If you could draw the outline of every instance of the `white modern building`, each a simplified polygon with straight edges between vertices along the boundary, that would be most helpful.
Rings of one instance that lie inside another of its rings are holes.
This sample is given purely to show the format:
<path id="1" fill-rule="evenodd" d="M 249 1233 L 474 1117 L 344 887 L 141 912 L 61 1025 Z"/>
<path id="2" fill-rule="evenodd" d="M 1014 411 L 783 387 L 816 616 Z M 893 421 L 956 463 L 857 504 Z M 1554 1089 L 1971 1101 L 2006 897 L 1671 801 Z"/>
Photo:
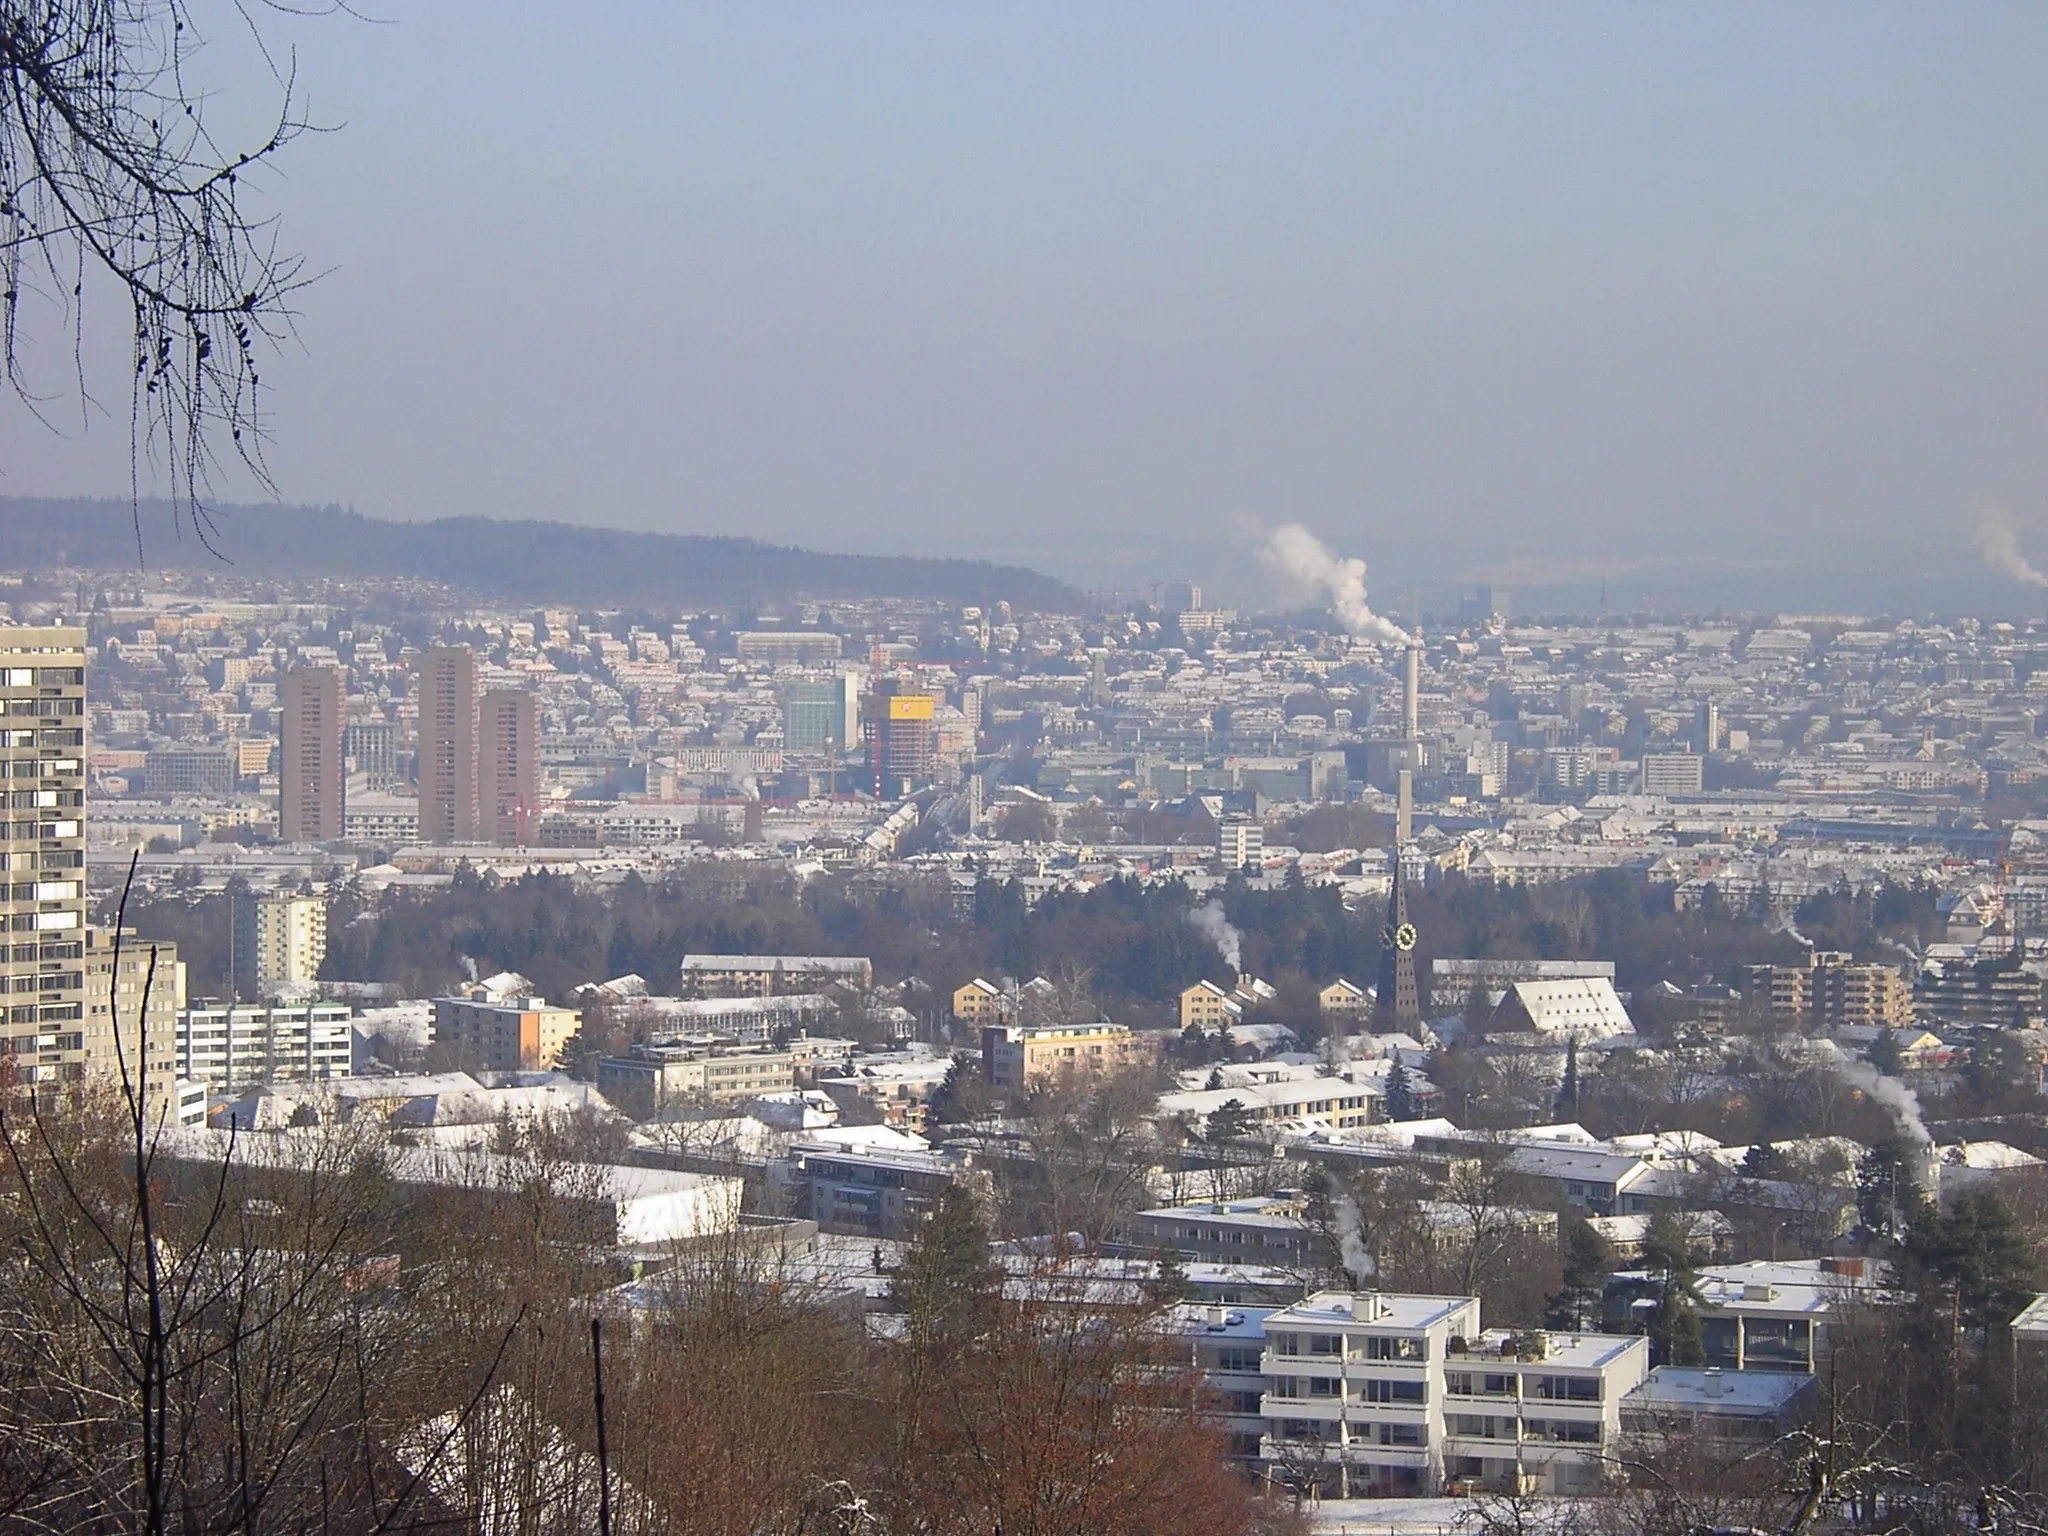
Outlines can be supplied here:
<path id="1" fill-rule="evenodd" d="M 234 1092 L 272 1082 L 342 1078 L 352 1072 L 352 1009 L 346 1004 L 317 1002 L 304 1004 L 246 1005 L 205 1004 L 184 1009 L 178 1016 L 178 1074 L 217 1092 Z"/>
<path id="2" fill-rule="evenodd" d="M 1526 1331 L 1482 1333 L 1478 1298 L 1326 1291 L 1269 1315 L 1264 1322 L 1261 1470 L 1276 1484 L 1342 1496 L 1420 1496 L 1454 1485 L 1531 1493 L 1576 1493 L 1597 1489 L 1619 1438 L 1621 1403 L 1649 1374 L 1648 1342 L 1644 1337 Z"/>

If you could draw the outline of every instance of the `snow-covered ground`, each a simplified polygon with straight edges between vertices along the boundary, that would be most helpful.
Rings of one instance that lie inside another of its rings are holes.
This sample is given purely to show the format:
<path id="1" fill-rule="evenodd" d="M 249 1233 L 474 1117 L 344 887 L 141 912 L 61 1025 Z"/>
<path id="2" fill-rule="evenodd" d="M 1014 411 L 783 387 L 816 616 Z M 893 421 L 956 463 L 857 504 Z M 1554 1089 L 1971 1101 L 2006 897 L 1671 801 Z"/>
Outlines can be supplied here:
<path id="1" fill-rule="evenodd" d="M 1329 1499 L 1303 1508 L 1319 1536 L 1463 1536 L 1475 1529 L 1479 1512 L 1477 1502 L 1468 1498 Z"/>

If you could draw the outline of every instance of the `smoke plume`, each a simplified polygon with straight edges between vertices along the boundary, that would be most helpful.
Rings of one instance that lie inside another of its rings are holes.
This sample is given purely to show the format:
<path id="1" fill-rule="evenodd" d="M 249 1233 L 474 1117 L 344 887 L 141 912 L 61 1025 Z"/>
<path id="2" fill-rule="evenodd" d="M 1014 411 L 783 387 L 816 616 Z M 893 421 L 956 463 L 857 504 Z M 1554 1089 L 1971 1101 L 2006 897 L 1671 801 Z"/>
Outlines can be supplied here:
<path id="1" fill-rule="evenodd" d="M 1978 550 L 1987 561 L 2021 583 L 2048 589 L 2048 576 L 2031 564 L 2021 549 L 2017 530 L 2011 513 L 2003 507 L 1989 506 L 1981 514 L 1977 534 Z"/>
<path id="2" fill-rule="evenodd" d="M 1932 1148 L 1933 1140 L 1924 1122 L 1916 1093 L 1900 1080 L 1881 1074 L 1867 1062 L 1849 1061 L 1842 1064 L 1841 1074 L 1848 1083 L 1866 1092 L 1876 1101 L 1891 1112 L 1906 1136 L 1921 1148 Z"/>
<path id="3" fill-rule="evenodd" d="M 1374 612 L 1366 602 L 1366 563 L 1358 557 L 1338 558 L 1304 526 L 1292 522 L 1275 529 L 1258 552 L 1261 561 L 1299 589 L 1313 593 L 1326 604 L 1330 613 L 1350 635 L 1391 646 L 1406 647 L 1413 641 L 1398 625 Z"/>
<path id="4" fill-rule="evenodd" d="M 1377 1273 L 1376 1260 L 1364 1241 L 1360 1212 L 1349 1194 L 1339 1194 L 1333 1202 L 1333 1211 L 1343 1266 L 1355 1286 L 1371 1285 Z"/>
<path id="5" fill-rule="evenodd" d="M 1218 950 L 1222 957 L 1233 970 L 1241 972 L 1241 932 L 1228 921 L 1221 903 L 1213 899 L 1187 912 L 1187 921 Z"/>

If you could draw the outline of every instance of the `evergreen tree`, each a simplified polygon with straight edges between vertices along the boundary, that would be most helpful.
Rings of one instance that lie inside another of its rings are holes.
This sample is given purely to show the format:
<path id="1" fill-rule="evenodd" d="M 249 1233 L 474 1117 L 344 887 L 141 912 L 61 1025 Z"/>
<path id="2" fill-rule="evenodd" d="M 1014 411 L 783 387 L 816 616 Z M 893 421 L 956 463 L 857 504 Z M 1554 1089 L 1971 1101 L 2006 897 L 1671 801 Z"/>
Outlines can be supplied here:
<path id="1" fill-rule="evenodd" d="M 992 1090 L 979 1061 L 971 1055 L 956 1055 L 941 1085 L 932 1095 L 928 1106 L 932 1121 L 941 1124 L 959 1124 L 985 1118 L 994 1107 Z"/>
<path id="2" fill-rule="evenodd" d="M 1566 1219 L 1560 1234 L 1563 1273 L 1561 1289 L 1549 1298 L 1548 1320 L 1551 1327 L 1581 1331 L 1600 1321 L 1606 1278 L 1613 1268 L 1611 1248 L 1602 1236 L 1584 1219 Z"/>
<path id="3" fill-rule="evenodd" d="M 1418 1117 L 1419 1109 L 1411 1082 L 1405 1068 L 1397 1059 L 1390 1070 L 1385 1087 L 1385 1101 L 1390 1121 L 1408 1121 Z"/>
<path id="4" fill-rule="evenodd" d="M 1653 1364 L 1686 1366 L 1701 1365 L 1705 1361 L 1700 1314 L 1701 1299 L 1698 1292 L 1697 1260 L 1690 1232 L 1670 1217 L 1661 1213 L 1653 1217 L 1642 1244 L 1643 1267 L 1663 1272 L 1662 1294 L 1649 1328 Z"/>
<path id="5" fill-rule="evenodd" d="M 1213 1144 L 1239 1140 L 1245 1135 L 1250 1123 L 1250 1112 L 1241 1100 L 1232 1098 L 1210 1113 L 1205 1122 L 1205 1139 Z"/>
<path id="6" fill-rule="evenodd" d="M 1920 1287 L 1923 1291 L 1937 1287 L 1953 1300 L 1953 1316 L 1965 1328 L 1980 1334 L 2010 1321 L 2035 1294 L 2029 1248 L 2007 1208 L 1994 1194 L 1979 1190 L 1966 1190 L 1944 1211 L 1929 1201 L 1915 1213 L 1902 1247 L 1908 1273 L 1922 1275 L 1933 1284 Z"/>
<path id="7" fill-rule="evenodd" d="M 987 1306 L 997 1293 L 997 1277 L 992 1258 L 989 1233 L 973 1194 L 956 1183 L 945 1189 L 935 1210 L 918 1230 L 891 1285 L 891 1299 L 907 1313 L 911 1334 L 923 1342 L 942 1342 L 970 1334 L 985 1317 Z"/>
<path id="8" fill-rule="evenodd" d="M 1868 1062 L 1880 1073 L 1891 1076 L 1900 1075 L 1902 1059 L 1896 1031 L 1889 1027 L 1881 1029 L 1873 1040 L 1867 1055 Z"/>
<path id="9" fill-rule="evenodd" d="M 1858 1211 L 1862 1225 L 1873 1237 L 1885 1242 L 1896 1242 L 1905 1226 L 1916 1218 L 1926 1199 L 1914 1171 L 1917 1148 L 1904 1138 L 1893 1134 L 1878 1141 L 1869 1149 L 1858 1168 Z"/>
<path id="10" fill-rule="evenodd" d="M 1576 1120 L 1579 1112 L 1580 1092 L 1577 1042 L 1575 1037 L 1568 1040 L 1566 1062 L 1562 1083 L 1554 1105 L 1555 1113 L 1563 1120 Z"/>

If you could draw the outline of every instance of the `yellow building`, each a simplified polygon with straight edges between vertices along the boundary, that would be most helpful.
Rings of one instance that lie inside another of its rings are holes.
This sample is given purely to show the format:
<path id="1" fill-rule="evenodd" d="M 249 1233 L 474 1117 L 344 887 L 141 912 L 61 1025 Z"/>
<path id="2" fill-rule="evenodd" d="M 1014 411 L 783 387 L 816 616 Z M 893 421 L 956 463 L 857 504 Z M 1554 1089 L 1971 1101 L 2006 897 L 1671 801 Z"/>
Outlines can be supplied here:
<path id="1" fill-rule="evenodd" d="M 1363 1017 L 1372 1011 L 1373 997 L 1363 989 L 1346 979 L 1340 978 L 1319 991 L 1319 1008 L 1324 1017 Z"/>
<path id="2" fill-rule="evenodd" d="M 1902 975 L 1890 966 L 1854 963 L 1846 952 L 1813 951 L 1805 966 L 1757 966 L 1750 968 L 1750 988 L 1769 997 L 1772 1013 L 1779 1018 L 1836 1025 L 1900 1027 L 1912 1022 L 1912 994 Z"/>
<path id="3" fill-rule="evenodd" d="M 1000 989 L 979 976 L 952 993 L 952 1015 L 955 1020 L 978 1028 L 999 1022 L 1002 1016 L 1003 995 Z"/>
<path id="4" fill-rule="evenodd" d="M 1182 1030 L 1197 1028 L 1207 1032 L 1220 1031 L 1241 1021 L 1244 1005 L 1217 984 L 1205 979 L 1184 990 L 1180 997 L 1180 1026 Z"/>
<path id="5" fill-rule="evenodd" d="M 984 1071 L 995 1088 L 1016 1091 L 1035 1081 L 1067 1075 L 1109 1073 L 1135 1067 L 1148 1067 L 1157 1060 L 1157 1036 L 1136 1034 L 1126 1026 L 1105 1022 L 1075 1026 L 986 1026 L 982 1032 Z"/>

